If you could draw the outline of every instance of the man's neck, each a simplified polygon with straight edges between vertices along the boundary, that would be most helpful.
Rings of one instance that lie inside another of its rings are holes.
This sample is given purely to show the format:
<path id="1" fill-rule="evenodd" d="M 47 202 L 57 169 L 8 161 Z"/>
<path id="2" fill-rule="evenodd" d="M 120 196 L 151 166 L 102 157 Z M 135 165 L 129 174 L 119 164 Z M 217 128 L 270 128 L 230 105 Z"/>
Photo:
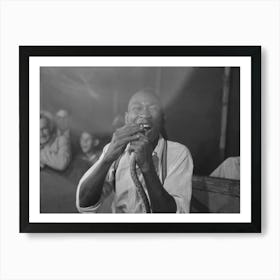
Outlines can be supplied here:
<path id="1" fill-rule="evenodd" d="M 151 143 L 152 145 L 153 151 L 154 151 L 157 145 L 160 138 L 160 136 L 159 136 Z"/>

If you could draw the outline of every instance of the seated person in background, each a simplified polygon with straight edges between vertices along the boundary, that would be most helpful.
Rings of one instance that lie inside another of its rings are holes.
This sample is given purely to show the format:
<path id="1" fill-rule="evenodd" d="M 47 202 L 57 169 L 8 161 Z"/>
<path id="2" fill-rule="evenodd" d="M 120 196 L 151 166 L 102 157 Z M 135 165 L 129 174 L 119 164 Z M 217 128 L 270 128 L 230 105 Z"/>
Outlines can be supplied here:
<path id="1" fill-rule="evenodd" d="M 123 116 L 122 115 L 118 115 L 113 119 L 112 126 L 112 127 L 114 131 L 119 128 L 125 125 L 125 121 Z"/>
<path id="2" fill-rule="evenodd" d="M 164 117 L 159 98 L 150 90 L 141 90 L 133 95 L 130 100 L 128 106 L 128 110 L 125 116 L 125 125 L 115 131 L 110 143 L 104 147 L 102 155 L 99 159 L 84 175 L 81 179 L 77 189 L 76 204 L 79 212 L 97 212 L 109 196 L 113 194 L 113 200 L 111 207 L 113 213 L 186 213 L 190 211 L 190 204 L 192 189 L 192 178 L 193 164 L 190 152 L 184 145 L 174 142 L 168 141 L 163 137 L 164 123 Z M 141 184 L 143 188 L 138 188 Z"/>
<path id="3" fill-rule="evenodd" d="M 42 168 L 46 166 L 50 167 L 56 170 L 62 171 L 66 169 L 70 162 L 71 158 L 71 148 L 69 140 L 64 134 L 58 136 L 55 131 L 55 127 L 53 121 L 52 115 L 48 112 L 42 111 L 40 113 L 40 167 Z"/>
<path id="4" fill-rule="evenodd" d="M 69 115 L 67 111 L 62 109 L 56 113 L 56 122 L 57 132 L 57 136 L 59 136 L 63 135 L 70 140 L 70 136 L 69 119 Z"/>
<path id="5" fill-rule="evenodd" d="M 86 131 L 83 131 L 80 137 L 80 145 L 82 153 L 81 158 L 86 161 L 87 161 L 92 165 L 98 160 L 100 155 L 101 155 L 101 151 L 97 149 L 100 142 L 98 138 Z"/>
<path id="6" fill-rule="evenodd" d="M 236 180 L 240 180 L 240 157 L 229 157 L 216 168 L 210 175 L 212 177 L 218 177 L 223 178 Z"/>

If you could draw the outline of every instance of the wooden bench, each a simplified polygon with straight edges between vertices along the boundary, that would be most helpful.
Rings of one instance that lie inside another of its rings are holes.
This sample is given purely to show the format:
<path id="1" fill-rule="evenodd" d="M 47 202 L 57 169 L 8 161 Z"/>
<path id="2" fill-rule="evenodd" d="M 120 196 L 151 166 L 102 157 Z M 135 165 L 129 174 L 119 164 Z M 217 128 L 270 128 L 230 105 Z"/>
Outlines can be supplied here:
<path id="1" fill-rule="evenodd" d="M 191 213 L 238 213 L 240 210 L 240 186 L 239 181 L 209 177 L 193 176 L 192 184 L 193 188 L 191 206 Z M 48 169 L 41 171 L 40 198 L 40 207 L 41 213 L 77 213 L 75 202 L 76 189 L 79 179 L 85 171 L 81 169 L 79 173 L 74 167 L 75 173 L 71 172 L 70 174 L 62 174 Z M 110 204 L 112 199 L 112 195 L 97 212 L 108 213 L 111 213 Z"/>
<path id="2" fill-rule="evenodd" d="M 192 183 L 192 190 L 191 212 L 194 213 L 240 213 L 240 180 L 234 180 L 218 178 L 203 176 L 193 176 Z"/>

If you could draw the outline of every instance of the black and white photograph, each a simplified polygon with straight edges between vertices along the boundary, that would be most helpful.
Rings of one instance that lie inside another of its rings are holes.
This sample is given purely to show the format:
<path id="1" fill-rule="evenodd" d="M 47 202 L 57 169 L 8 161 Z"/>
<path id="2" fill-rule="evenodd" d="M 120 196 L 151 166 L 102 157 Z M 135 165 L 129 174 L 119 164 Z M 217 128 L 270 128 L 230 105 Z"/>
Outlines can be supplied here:
<path id="1" fill-rule="evenodd" d="M 0 279 L 49 280 L 188 280 L 280 280 L 280 236 L 280 93 L 280 0 L 174 0 L 122 0 L 94 1 L 62 0 L 58 1 L 2 0 L 0 4 L 0 217 Z"/>
<path id="2" fill-rule="evenodd" d="M 121 67 L 91 67 L 83 68 L 75 67 L 42 67 L 40 77 L 40 213 L 90 212 L 95 213 L 187 213 L 191 212 L 210 213 L 239 213 L 240 183 L 240 109 L 239 102 L 240 98 L 239 67 Z"/>
<path id="3" fill-rule="evenodd" d="M 252 224 L 251 195 L 253 197 L 251 175 L 251 156 L 258 155 L 258 145 L 254 151 L 251 142 L 251 102 L 258 101 L 258 81 L 251 82 L 252 74 L 258 75 L 258 65 L 252 66 L 251 56 L 257 60 L 261 49 L 257 47 L 246 48 L 200 47 L 200 52 L 205 51 L 204 56 L 195 55 L 197 48 L 180 47 L 181 55 L 176 48 L 148 47 L 130 48 L 130 54 L 120 55 L 116 53 L 125 53 L 130 47 L 110 47 L 100 55 L 101 48 L 87 48 L 91 56 L 81 53 L 86 47 L 68 49 L 79 55 L 68 56 L 66 47 L 24 47 L 20 49 L 23 58 L 29 50 L 29 121 L 31 130 L 37 129 L 38 138 L 29 138 L 30 168 L 41 171 L 30 178 L 28 206 L 21 207 L 21 212 L 28 211 L 31 223 L 82 223 L 88 226 L 95 223 L 103 226 L 115 224 L 109 231 L 124 231 L 133 224 L 136 232 L 144 222 L 150 230 L 176 231 L 176 227 L 167 229 L 169 222 L 180 226 L 195 224 L 210 225 L 209 231 L 239 231 L 239 227 L 234 228 L 234 224 Z M 32 51 L 42 51 L 42 56 L 32 56 Z M 163 56 L 155 55 L 156 51 L 166 52 Z M 228 228 L 222 229 L 222 223 L 228 223 Z M 254 205 L 253 210 L 257 212 L 260 205 Z M 255 224 L 252 230 L 260 230 Z M 247 136 L 240 139 L 241 132 Z M 255 118 L 260 113 L 254 110 Z M 159 223 L 164 227 L 156 229 Z M 64 49 L 66 55 L 60 55 Z"/>

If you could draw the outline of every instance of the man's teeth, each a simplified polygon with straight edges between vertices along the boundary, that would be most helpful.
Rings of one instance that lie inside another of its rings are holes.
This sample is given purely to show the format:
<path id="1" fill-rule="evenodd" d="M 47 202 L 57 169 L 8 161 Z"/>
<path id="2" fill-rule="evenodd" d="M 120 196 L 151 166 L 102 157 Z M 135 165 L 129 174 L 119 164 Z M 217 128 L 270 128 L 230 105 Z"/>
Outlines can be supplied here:
<path id="1" fill-rule="evenodd" d="M 140 124 L 141 128 L 146 129 L 146 130 L 151 129 L 151 126 L 147 124 Z"/>

